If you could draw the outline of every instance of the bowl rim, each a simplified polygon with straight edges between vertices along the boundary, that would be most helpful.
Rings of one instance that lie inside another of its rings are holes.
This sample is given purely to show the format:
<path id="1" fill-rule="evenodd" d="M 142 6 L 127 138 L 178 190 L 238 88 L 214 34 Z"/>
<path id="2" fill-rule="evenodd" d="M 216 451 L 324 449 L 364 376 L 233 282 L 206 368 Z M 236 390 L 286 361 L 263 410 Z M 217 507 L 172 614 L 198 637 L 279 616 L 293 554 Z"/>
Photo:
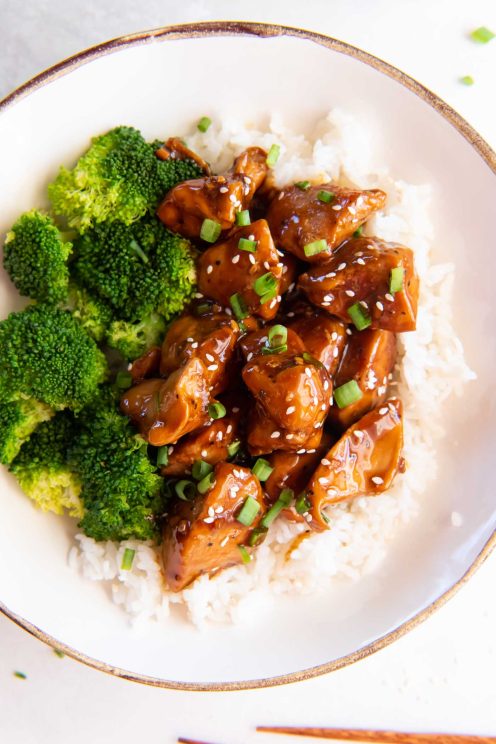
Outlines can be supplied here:
<path id="1" fill-rule="evenodd" d="M 303 39 L 356 59 L 395 80 L 426 102 L 464 137 L 496 175 L 496 153 L 474 128 L 454 109 L 426 87 L 402 71 L 382 59 L 338 39 L 317 32 L 284 25 L 244 21 L 207 21 L 165 26 L 114 38 L 83 50 L 46 69 L 19 86 L 0 101 L 0 115 L 18 101 L 73 70 L 96 59 L 124 48 L 155 42 L 221 36 L 255 36 L 261 38 L 293 37 Z M 302 670 L 267 678 L 225 682 L 178 682 L 131 672 L 90 657 L 57 640 L 35 625 L 12 611 L 0 601 L 0 612 L 33 636 L 70 657 L 88 666 L 120 678 L 156 687 L 186 691 L 221 692 L 271 687 L 310 679 L 350 665 L 386 647 L 424 621 L 447 602 L 470 579 L 496 546 L 496 527 L 480 552 L 464 574 L 435 600 L 400 625 L 374 641 L 343 657 Z"/>

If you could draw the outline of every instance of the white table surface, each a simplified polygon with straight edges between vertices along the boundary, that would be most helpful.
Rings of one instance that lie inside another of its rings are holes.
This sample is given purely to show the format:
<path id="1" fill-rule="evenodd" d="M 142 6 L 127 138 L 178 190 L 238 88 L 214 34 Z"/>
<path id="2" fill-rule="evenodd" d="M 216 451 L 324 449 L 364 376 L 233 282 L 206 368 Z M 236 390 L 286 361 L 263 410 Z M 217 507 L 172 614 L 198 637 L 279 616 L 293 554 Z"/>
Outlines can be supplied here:
<path id="1" fill-rule="evenodd" d="M 496 592 L 496 556 L 492 556 L 463 590 L 427 622 L 390 647 L 356 665 L 315 680 L 273 689 L 233 693 L 185 693 L 150 688 L 112 678 L 66 658 L 58 659 L 50 649 L 0 616 L 0 742 L 4 744 L 130 744 L 150 742 L 172 744 L 180 734 L 223 744 L 291 741 L 285 738 L 254 734 L 254 724 L 270 723 L 387 728 L 496 734 Z M 290 0 L 151 0 L 141 3 L 130 0 L 0 0 L 0 97 L 43 68 L 80 49 L 110 37 L 165 24 L 212 19 L 240 19 L 273 22 L 317 30 L 352 43 L 383 58 L 415 77 L 453 105 L 496 148 L 496 40 L 484 47 L 468 40 L 468 31 L 483 24 L 496 31 L 496 2 L 489 0 L 308 0 L 297 2 Z M 476 81 L 471 88 L 459 84 L 458 77 L 470 73 Z M 26 681 L 13 677 L 14 669 L 27 673 Z"/>

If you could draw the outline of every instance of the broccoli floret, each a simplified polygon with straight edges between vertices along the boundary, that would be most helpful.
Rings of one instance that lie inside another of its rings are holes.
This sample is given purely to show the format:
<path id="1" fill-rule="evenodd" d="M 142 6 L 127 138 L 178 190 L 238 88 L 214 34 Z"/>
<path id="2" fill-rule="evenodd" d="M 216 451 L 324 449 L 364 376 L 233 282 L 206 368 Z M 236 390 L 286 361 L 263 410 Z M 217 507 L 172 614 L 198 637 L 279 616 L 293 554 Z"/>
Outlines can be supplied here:
<path id="1" fill-rule="evenodd" d="M 64 300 L 67 295 L 69 275 L 67 264 L 68 258 L 72 250 L 72 243 L 65 240 L 50 217 L 36 210 L 33 210 L 22 215 L 7 234 L 4 247 L 3 265 L 20 293 L 33 299 L 56 304 Z"/>
<path id="2" fill-rule="evenodd" d="M 70 281 L 69 288 L 68 300 L 65 306 L 78 321 L 84 329 L 97 343 L 101 343 L 105 338 L 108 328 L 112 322 L 113 314 L 111 308 L 98 298 L 93 295 L 86 289 Z"/>
<path id="3" fill-rule="evenodd" d="M 110 347 L 118 350 L 126 360 L 135 360 L 142 355 L 149 347 L 160 345 L 164 337 L 167 324 L 163 317 L 155 313 L 153 313 L 142 321 L 135 322 L 123 321 L 114 321 L 110 326 L 107 335 L 107 342 Z"/>
<path id="4" fill-rule="evenodd" d="M 92 139 L 90 148 L 79 160 L 72 171 L 62 167 L 54 182 L 47 188 L 55 213 L 66 217 L 69 224 L 82 232 L 92 225 L 100 222 L 118 220 L 130 224 L 155 208 L 163 195 L 178 182 L 197 177 L 203 171 L 193 160 L 160 160 L 155 154 L 154 146 L 146 142 L 139 131 L 131 127 L 121 126 Z"/>
<path id="5" fill-rule="evenodd" d="M 81 485 L 79 480 L 67 463 L 67 449 L 75 435 L 76 425 L 72 416 L 67 412 L 60 412 L 47 422 L 40 424 L 32 436 L 23 446 L 10 467 L 11 472 L 16 476 L 23 491 L 42 509 L 61 514 L 66 508 L 71 516 L 81 517 L 83 513 L 80 497 Z"/>
<path id="6" fill-rule="evenodd" d="M 24 397 L 34 398 L 56 409 L 68 408 L 78 409 L 88 403 L 94 396 L 100 383 L 105 379 L 107 368 L 105 356 L 69 312 L 41 304 L 31 306 L 20 312 L 11 313 L 8 318 L 0 322 L 0 402 L 9 402 Z"/>
<path id="7" fill-rule="evenodd" d="M 98 404 L 85 410 L 80 417 L 82 428 L 71 446 L 70 461 L 82 484 L 81 498 L 84 506 L 84 515 L 79 525 L 85 534 L 97 540 L 152 539 L 159 537 L 157 518 L 163 513 L 163 498 L 161 494 L 162 478 L 156 474 L 147 454 L 147 444 L 132 428 L 127 418 L 121 414 L 112 402 L 99 400 Z"/>
<path id="8" fill-rule="evenodd" d="M 49 420 L 54 412 L 44 404 L 31 399 L 23 399 L 0 405 L 0 463 L 9 464 L 17 455 L 21 447 L 35 430 L 41 422 Z"/>
<path id="9" fill-rule="evenodd" d="M 156 310 L 167 319 L 177 313 L 192 296 L 195 290 L 196 273 L 193 249 L 189 241 L 169 231 L 152 215 L 128 227 L 123 222 L 103 223 L 88 231 L 77 243 L 77 258 L 72 269 L 76 280 L 110 304 L 116 315 L 116 319 L 140 321 Z"/>

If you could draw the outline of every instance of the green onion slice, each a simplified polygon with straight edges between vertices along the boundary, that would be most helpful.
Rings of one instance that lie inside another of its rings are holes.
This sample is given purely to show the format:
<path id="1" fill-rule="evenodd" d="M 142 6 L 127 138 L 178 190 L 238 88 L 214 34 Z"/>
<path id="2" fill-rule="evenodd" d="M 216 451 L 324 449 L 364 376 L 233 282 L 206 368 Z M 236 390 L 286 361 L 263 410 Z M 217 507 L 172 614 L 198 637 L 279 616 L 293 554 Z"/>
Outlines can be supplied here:
<path id="1" fill-rule="evenodd" d="M 241 447 L 241 441 L 239 440 L 235 440 L 235 441 L 228 445 L 227 450 L 229 458 L 230 457 L 234 457 L 239 451 Z"/>
<path id="2" fill-rule="evenodd" d="M 262 305 L 274 299 L 277 295 L 277 288 L 274 288 L 260 297 L 260 304 Z"/>
<path id="3" fill-rule="evenodd" d="M 157 452 L 157 456 L 156 463 L 158 467 L 164 466 L 168 466 L 169 457 L 168 446 L 164 445 L 159 448 Z"/>
<path id="4" fill-rule="evenodd" d="M 322 239 L 306 244 L 303 248 L 305 256 L 309 257 L 318 254 L 327 250 L 328 246 L 326 239 Z"/>
<path id="5" fill-rule="evenodd" d="M 208 219 L 204 219 L 201 227 L 200 234 L 201 239 L 206 242 L 213 243 L 217 240 L 220 234 L 222 229 L 220 224 L 214 220 Z"/>
<path id="6" fill-rule="evenodd" d="M 262 347 L 262 354 L 265 355 L 282 353 L 287 352 L 288 348 L 287 344 L 282 344 L 280 345 L 275 347 L 269 346 L 271 347 Z"/>
<path id="7" fill-rule="evenodd" d="M 353 322 L 355 326 L 359 331 L 363 330 L 371 325 L 371 319 L 368 313 L 364 307 L 358 302 L 348 308 L 347 312 Z"/>
<path id="8" fill-rule="evenodd" d="M 268 480 L 273 470 L 270 464 L 266 459 L 262 458 L 258 458 L 253 467 L 252 472 L 259 480 L 261 482 Z"/>
<path id="9" fill-rule="evenodd" d="M 244 238 L 240 238 L 238 244 L 238 249 L 244 251 L 253 253 L 256 252 L 257 246 L 257 241 Z"/>
<path id="10" fill-rule="evenodd" d="M 248 543 L 249 543 L 250 547 L 254 547 L 260 544 L 265 538 L 269 529 L 262 527 L 256 527 L 250 535 Z"/>
<path id="11" fill-rule="evenodd" d="M 288 507 L 294 496 L 294 494 L 292 490 L 288 488 L 284 488 L 281 492 L 279 498 L 264 516 L 260 523 L 262 527 L 268 528 L 284 508 Z"/>
<path id="12" fill-rule="evenodd" d="M 357 238 L 361 236 L 363 232 L 363 226 L 361 226 L 354 231 L 353 236 L 355 238 Z"/>
<path id="13" fill-rule="evenodd" d="M 137 241 L 133 239 L 130 244 L 131 249 L 135 252 L 144 263 L 149 263 L 149 259 L 137 242 Z"/>
<path id="14" fill-rule="evenodd" d="M 204 479 L 208 474 L 212 472 L 213 466 L 207 462 L 203 460 L 198 460 L 193 463 L 192 469 L 192 476 L 195 480 L 200 481 Z"/>
<path id="15" fill-rule="evenodd" d="M 65 653 L 58 649 L 54 648 L 53 647 L 53 651 L 55 655 L 59 658 L 63 658 L 65 657 Z"/>
<path id="16" fill-rule="evenodd" d="M 205 116 L 199 120 L 197 127 L 200 132 L 204 133 L 208 130 L 212 123 L 212 121 L 209 117 Z"/>
<path id="17" fill-rule="evenodd" d="M 246 305 L 241 295 L 237 293 L 230 297 L 230 304 L 236 319 L 241 320 L 249 316 L 249 313 Z"/>
<path id="18" fill-rule="evenodd" d="M 318 200 L 324 203 L 329 203 L 334 200 L 335 196 L 336 195 L 332 192 L 327 191 L 323 190 L 320 190 L 317 194 L 317 196 Z"/>
<path id="19" fill-rule="evenodd" d="M 266 159 L 266 163 L 271 169 L 275 165 L 279 158 L 280 154 L 280 146 L 276 144 L 272 144 L 269 150 L 268 155 Z"/>
<path id="20" fill-rule="evenodd" d="M 226 409 L 224 405 L 218 401 L 215 402 L 208 405 L 208 412 L 210 417 L 215 420 L 220 419 L 226 416 Z"/>
<path id="21" fill-rule="evenodd" d="M 201 316 L 210 312 L 211 312 L 212 308 L 211 304 L 207 302 L 205 302 L 198 304 L 195 308 L 195 312 L 197 316 Z"/>
<path id="22" fill-rule="evenodd" d="M 215 475 L 213 471 L 207 475 L 200 481 L 198 482 L 197 487 L 198 492 L 203 495 L 209 491 L 215 484 Z"/>
<path id="23" fill-rule="evenodd" d="M 287 343 L 288 331 L 284 325 L 278 324 L 271 327 L 268 332 L 268 338 L 270 346 L 275 347 L 286 344 Z"/>
<path id="24" fill-rule="evenodd" d="M 350 380 L 334 390 L 334 399 L 339 408 L 342 409 L 358 401 L 363 397 L 363 393 L 356 380 Z"/>
<path id="25" fill-rule="evenodd" d="M 236 518 L 238 522 L 239 522 L 245 526 L 249 526 L 252 524 L 261 508 L 257 500 L 250 496 L 248 496 L 240 510 Z"/>
<path id="26" fill-rule="evenodd" d="M 122 560 L 121 567 L 122 570 L 131 570 L 135 555 L 135 549 L 125 548 Z"/>
<path id="27" fill-rule="evenodd" d="M 248 551 L 245 546 L 241 545 L 238 545 L 238 548 L 241 555 L 241 557 L 243 564 L 247 564 L 251 562 L 252 559 Z"/>
<path id="28" fill-rule="evenodd" d="M 302 357 L 305 361 L 311 364 L 320 369 L 325 369 L 325 365 L 312 355 L 308 352 L 303 352 Z"/>
<path id="29" fill-rule="evenodd" d="M 396 267 L 391 269 L 390 278 L 390 282 L 389 287 L 391 294 L 395 294 L 403 289 L 404 277 L 404 267 Z"/>
<path id="30" fill-rule="evenodd" d="M 300 189 L 305 191 L 306 190 L 310 187 L 310 182 L 307 180 L 303 180 L 305 181 L 299 181 L 294 184 L 294 185 Z"/>
<path id="31" fill-rule="evenodd" d="M 116 376 L 116 384 L 119 389 L 127 389 L 132 386 L 133 379 L 131 374 L 127 371 L 119 371 Z"/>
<path id="32" fill-rule="evenodd" d="M 304 514 L 308 512 L 311 506 L 311 504 L 307 497 L 305 493 L 302 493 L 298 498 L 295 503 L 295 509 L 298 514 Z"/>
<path id="33" fill-rule="evenodd" d="M 243 210 L 236 213 L 235 217 L 236 225 L 241 226 L 246 226 L 251 224 L 251 220 L 249 210 Z"/>
<path id="34" fill-rule="evenodd" d="M 495 34 L 491 30 L 483 26 L 478 28 L 471 32 L 470 36 L 475 42 L 484 44 L 490 41 L 495 38 Z"/>
<path id="35" fill-rule="evenodd" d="M 475 82 L 473 77 L 469 75 L 466 75 L 459 78 L 460 82 L 464 85 L 468 86 L 472 86 Z"/>
<path id="36" fill-rule="evenodd" d="M 196 494 L 196 486 L 192 481 L 188 480 L 180 480 L 174 486 L 176 494 L 182 501 L 187 501 L 193 498 Z"/>
<path id="37" fill-rule="evenodd" d="M 261 297 L 270 292 L 273 292 L 277 287 L 277 278 L 270 272 L 269 272 L 261 276 L 256 279 L 253 285 L 255 292 Z"/>
<path id="38" fill-rule="evenodd" d="M 23 680 L 27 679 L 27 675 L 25 673 L 18 671 L 14 671 L 14 676 L 20 679 L 24 679 Z"/>

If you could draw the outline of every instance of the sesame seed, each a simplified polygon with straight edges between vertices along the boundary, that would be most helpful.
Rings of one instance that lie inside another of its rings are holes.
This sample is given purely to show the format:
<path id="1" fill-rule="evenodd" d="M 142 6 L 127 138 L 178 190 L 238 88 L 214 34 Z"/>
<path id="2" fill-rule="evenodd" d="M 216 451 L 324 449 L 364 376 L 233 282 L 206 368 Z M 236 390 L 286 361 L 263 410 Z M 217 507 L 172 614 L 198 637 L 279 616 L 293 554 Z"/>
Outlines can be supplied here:
<path id="1" fill-rule="evenodd" d="M 237 200 L 237 198 L 234 193 L 229 196 L 229 200 L 233 203 L 235 203 Z"/>
<path id="2" fill-rule="evenodd" d="M 229 308 L 224 308 L 224 312 L 229 316 L 232 316 L 232 310 Z"/>
<path id="3" fill-rule="evenodd" d="M 269 309 L 272 309 L 277 303 L 277 298 L 273 298 L 269 305 Z"/>
<path id="4" fill-rule="evenodd" d="M 223 194 L 228 192 L 228 188 L 225 186 L 223 186 L 219 189 L 220 193 L 224 193 Z"/>
<path id="5" fill-rule="evenodd" d="M 334 297 L 332 294 L 329 294 L 325 295 L 324 298 L 323 298 L 325 302 L 329 303 L 333 301 Z"/>
<path id="6" fill-rule="evenodd" d="M 346 262 L 341 262 L 337 268 L 338 271 L 344 270 L 345 267 L 346 269 Z"/>
<path id="7" fill-rule="evenodd" d="M 233 472 L 233 473 L 237 478 L 244 479 L 245 477 L 245 473 L 242 471 L 234 469 Z M 238 486 L 237 488 L 239 488 Z"/>
<path id="8" fill-rule="evenodd" d="M 333 496 L 337 495 L 338 492 L 336 488 L 329 488 L 326 493 L 327 493 L 327 495 L 332 497 Z"/>
<path id="9" fill-rule="evenodd" d="M 320 477 L 318 480 L 319 483 L 323 485 L 327 484 L 329 483 L 329 479 L 325 477 Z"/>
<path id="10" fill-rule="evenodd" d="M 206 353 L 206 359 L 211 362 L 214 362 L 215 360 L 214 356 L 212 354 L 208 353 Z"/>
<path id="11" fill-rule="evenodd" d="M 346 334 L 349 336 L 353 335 L 352 334 L 352 333 L 351 329 L 347 328 L 346 330 Z"/>
<path id="12" fill-rule="evenodd" d="M 281 435 L 282 434 L 278 431 L 274 431 L 271 435 L 272 436 L 270 437 L 275 439 L 280 437 Z"/>
<path id="13" fill-rule="evenodd" d="M 211 505 L 208 509 L 208 515 L 210 516 L 214 516 L 215 512 L 214 508 Z"/>
<path id="14" fill-rule="evenodd" d="M 310 379 L 312 376 L 312 375 L 311 371 L 307 366 L 305 369 L 305 373 Z"/>
<path id="15" fill-rule="evenodd" d="M 286 415 L 288 415 L 295 412 L 296 408 L 295 406 L 289 406 L 286 410 Z"/>
<path id="16" fill-rule="evenodd" d="M 255 236 L 254 234 L 250 234 L 248 237 L 249 240 L 253 241 L 255 240 Z"/>
<path id="17" fill-rule="evenodd" d="M 254 264 L 255 266 L 256 260 L 255 256 L 251 253 L 249 253 L 249 260 L 253 266 Z"/>
<path id="18" fill-rule="evenodd" d="M 388 408 L 387 406 L 379 409 L 379 414 L 382 415 L 386 415 L 384 414 L 388 413 Z"/>
<path id="19" fill-rule="evenodd" d="M 206 457 L 208 456 L 208 452 L 205 448 L 204 450 L 201 450 L 201 455 L 202 457 Z"/>
<path id="20" fill-rule="evenodd" d="M 386 391 L 386 386 L 380 386 L 378 389 L 378 393 L 379 395 L 383 395 Z"/>
<path id="21" fill-rule="evenodd" d="M 356 210 L 353 206 L 349 206 L 348 208 L 348 212 L 352 215 L 356 215 Z"/>
<path id="22" fill-rule="evenodd" d="M 360 305 L 366 309 L 368 309 L 368 307 L 367 302 L 366 302 L 363 300 L 359 302 Z"/>
<path id="23" fill-rule="evenodd" d="M 240 407 L 233 407 L 232 410 L 233 413 L 238 413 L 240 409 L 238 408 Z"/>
<path id="24" fill-rule="evenodd" d="M 342 205 L 337 204 L 333 206 L 332 205 L 332 209 L 335 211 L 339 211 L 343 209 Z"/>
<path id="25" fill-rule="evenodd" d="M 251 183 L 252 179 L 250 178 L 252 177 L 246 176 L 243 177 L 244 182 L 248 184 Z"/>
<path id="26" fill-rule="evenodd" d="M 212 364 L 207 367 L 208 371 L 216 371 L 218 369 L 218 365 L 216 364 Z"/>
<path id="27" fill-rule="evenodd" d="M 371 479 L 374 484 L 378 485 L 382 485 L 384 482 L 383 478 L 382 478 L 379 476 L 373 476 Z"/>
<path id="28" fill-rule="evenodd" d="M 191 337 L 188 337 L 186 340 L 187 342 L 191 343 L 195 340 Z"/>
<path id="29" fill-rule="evenodd" d="M 389 293 L 385 294 L 385 299 L 389 301 L 390 302 L 394 302 L 394 296 Z"/>
<path id="30" fill-rule="evenodd" d="M 298 450 L 297 449 L 297 454 L 303 454 L 307 451 L 303 448 Z"/>
<path id="31" fill-rule="evenodd" d="M 308 455 L 309 454 L 312 454 L 316 452 L 316 451 L 315 447 L 314 449 L 311 449 L 307 450 Z"/>
<path id="32" fill-rule="evenodd" d="M 281 257 L 284 257 L 284 253 L 277 249 L 275 250 L 277 250 L 277 254 Z"/>
<path id="33" fill-rule="evenodd" d="M 240 259 L 240 255 L 238 254 L 236 254 L 232 259 L 232 263 L 235 264 L 237 264 L 238 263 Z"/>
<path id="34" fill-rule="evenodd" d="M 221 541 L 220 546 L 221 547 L 225 547 L 227 543 L 229 540 L 229 536 L 227 536 Z"/>
<path id="35" fill-rule="evenodd" d="M 381 312 L 385 309 L 384 308 L 383 304 L 379 301 L 377 301 L 376 304 L 377 309 Z"/>
<path id="36" fill-rule="evenodd" d="M 338 337 L 338 335 L 336 331 L 333 331 L 331 335 L 331 339 L 332 341 L 336 341 Z"/>
<path id="37" fill-rule="evenodd" d="M 360 441 L 362 440 L 364 436 L 364 432 L 358 429 L 353 432 L 353 433 L 356 438 Z"/>
<path id="38" fill-rule="evenodd" d="M 323 301 L 322 303 L 321 301 L 321 306 L 324 307 L 329 307 L 331 303 L 329 302 L 327 302 Z"/>
<path id="39" fill-rule="evenodd" d="M 202 293 L 198 292 L 196 293 L 195 293 L 194 297 L 198 299 L 200 299 L 204 297 L 204 295 Z"/>
<path id="40" fill-rule="evenodd" d="M 333 396 L 331 396 L 329 400 L 329 405 L 332 406 L 333 404 Z"/>
<path id="41" fill-rule="evenodd" d="M 216 436 L 216 438 L 219 442 L 220 441 L 223 439 L 223 432 L 221 431 L 219 431 Z"/>
<path id="42" fill-rule="evenodd" d="M 290 440 L 294 438 L 294 434 L 292 433 L 287 433 L 286 435 L 285 433 L 285 438 L 289 440 Z"/>
<path id="43" fill-rule="evenodd" d="M 210 524 L 214 522 L 215 521 L 215 517 L 208 517 L 203 520 L 204 522 L 205 523 Z"/>
<path id="44" fill-rule="evenodd" d="M 321 464 L 325 466 L 330 466 L 331 464 L 329 460 L 325 458 L 324 457 L 321 461 Z"/>
<path id="45" fill-rule="evenodd" d="M 244 188 L 244 194 L 247 195 L 250 193 L 250 188 L 247 184 Z"/>
<path id="46" fill-rule="evenodd" d="M 321 410 L 324 411 L 325 411 L 327 407 L 325 403 L 324 402 L 321 406 Z"/>
<path id="47" fill-rule="evenodd" d="M 314 424 L 314 428 L 316 429 L 321 428 L 322 425 L 323 427 L 323 422 L 318 422 Z"/>
<path id="48" fill-rule="evenodd" d="M 364 266 L 365 264 L 365 260 L 364 262 L 363 258 L 358 258 L 356 262 L 357 262 L 357 264 Z"/>
<path id="49" fill-rule="evenodd" d="M 170 455 L 174 451 L 174 447 L 172 446 L 170 446 L 168 450 L 168 454 Z"/>
<path id="50" fill-rule="evenodd" d="M 233 428 L 231 424 L 230 423 L 226 429 L 226 433 L 229 434 L 231 433 Z"/>
<path id="51" fill-rule="evenodd" d="M 324 391 L 327 391 L 329 387 L 329 383 L 326 379 L 323 384 L 323 387 Z"/>
<path id="52" fill-rule="evenodd" d="M 207 274 L 211 274 L 213 271 L 213 267 L 214 266 L 211 265 L 207 266 L 206 272 Z"/>
<path id="53" fill-rule="evenodd" d="M 216 506 L 215 513 L 219 514 L 223 512 L 224 511 L 224 507 L 221 505 L 217 507 Z"/>
<path id="54" fill-rule="evenodd" d="M 289 312 L 286 314 L 288 315 L 286 316 L 291 318 L 295 316 L 295 313 L 293 312 Z"/>
<path id="55" fill-rule="evenodd" d="M 330 278 L 334 278 L 336 276 L 336 272 L 328 272 L 330 273 L 326 275 Z"/>
<path id="56" fill-rule="evenodd" d="M 312 515 L 308 512 L 303 515 L 305 520 L 308 522 L 311 522 L 312 520 Z"/>
<path id="57" fill-rule="evenodd" d="M 249 352 L 247 355 L 247 361 L 250 361 L 251 360 L 253 356 L 253 352 Z"/>
<path id="58" fill-rule="evenodd" d="M 265 269 L 270 270 L 271 267 L 268 261 L 264 261 L 263 264 L 264 268 L 267 268 Z"/>
<path id="59" fill-rule="evenodd" d="M 193 342 L 195 343 L 191 343 L 193 344 L 191 345 L 193 349 L 194 349 L 198 348 L 198 344 L 199 346 L 198 342 Z"/>
<path id="60" fill-rule="evenodd" d="M 278 200 L 281 200 L 284 196 L 284 192 L 281 192 L 278 197 Z"/>
<path id="61" fill-rule="evenodd" d="M 333 357 L 336 358 L 339 356 L 339 351 L 338 347 L 335 347 L 333 351 Z"/>
<path id="62" fill-rule="evenodd" d="M 349 289 L 345 291 L 345 294 L 350 297 L 354 297 L 355 296 L 355 292 L 352 290 Z"/>

